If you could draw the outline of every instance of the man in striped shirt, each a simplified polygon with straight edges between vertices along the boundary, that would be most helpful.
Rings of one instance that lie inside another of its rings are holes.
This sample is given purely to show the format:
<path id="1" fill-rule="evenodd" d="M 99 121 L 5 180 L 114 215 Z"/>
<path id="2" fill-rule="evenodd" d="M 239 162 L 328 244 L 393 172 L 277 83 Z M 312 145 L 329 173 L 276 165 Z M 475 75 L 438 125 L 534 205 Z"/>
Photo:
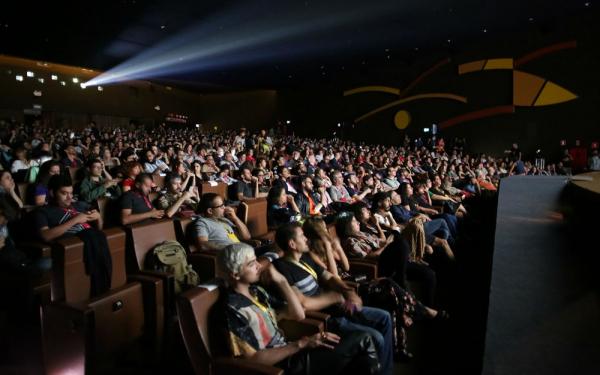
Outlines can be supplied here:
<path id="1" fill-rule="evenodd" d="M 289 223 L 278 228 L 275 239 L 277 244 L 285 253 L 284 257 L 276 260 L 273 264 L 286 279 L 298 296 L 305 310 L 316 311 L 336 307 L 336 311 L 343 310 L 344 314 L 335 314 L 329 322 L 332 331 L 340 334 L 344 334 L 354 331 L 361 331 L 369 333 L 375 342 L 383 374 L 388 374 L 392 372 L 393 366 L 392 322 L 390 314 L 386 311 L 381 309 L 363 306 L 362 301 L 353 288 L 315 263 L 308 254 L 309 250 L 306 238 L 299 223 Z"/>

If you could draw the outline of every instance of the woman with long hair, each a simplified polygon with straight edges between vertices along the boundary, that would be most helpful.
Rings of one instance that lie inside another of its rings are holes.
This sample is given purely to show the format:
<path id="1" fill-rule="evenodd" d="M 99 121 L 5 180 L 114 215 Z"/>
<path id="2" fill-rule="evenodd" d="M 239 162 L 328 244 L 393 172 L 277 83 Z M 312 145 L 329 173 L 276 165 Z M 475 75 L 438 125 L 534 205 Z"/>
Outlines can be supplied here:
<path id="1" fill-rule="evenodd" d="M 310 253 L 309 254 L 314 261 L 329 272 L 336 276 L 341 276 L 349 271 L 349 264 L 348 259 L 342 248 L 338 238 L 332 238 L 329 234 L 324 220 L 321 217 L 313 216 L 306 219 L 303 225 L 303 231 L 309 242 Z"/>
<path id="2" fill-rule="evenodd" d="M 61 163 L 51 160 L 42 164 L 39 171 L 36 182 L 33 201 L 36 206 L 42 206 L 46 204 L 48 200 L 48 182 L 53 175 L 58 175 L 62 173 Z"/>

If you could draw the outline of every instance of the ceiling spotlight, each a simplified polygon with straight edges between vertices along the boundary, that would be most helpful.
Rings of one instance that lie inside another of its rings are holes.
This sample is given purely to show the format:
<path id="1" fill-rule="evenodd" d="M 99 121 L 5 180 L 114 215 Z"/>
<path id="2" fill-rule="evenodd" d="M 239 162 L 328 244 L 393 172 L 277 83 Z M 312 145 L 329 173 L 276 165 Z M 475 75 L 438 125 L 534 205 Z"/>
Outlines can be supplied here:
<path id="1" fill-rule="evenodd" d="M 51 79 L 55 81 L 59 78 L 58 77 L 57 75 L 51 75 Z"/>
<path id="2" fill-rule="evenodd" d="M 337 123 L 337 126 L 340 127 L 341 127 L 341 123 Z"/>
<path id="3" fill-rule="evenodd" d="M 157 105 L 153 108 L 157 111 L 160 111 L 161 107 L 158 105 Z"/>
<path id="4" fill-rule="evenodd" d="M 30 71 L 27 71 L 26 76 L 27 74 L 27 77 L 31 78 L 35 76 L 34 72 Z"/>
<path id="5" fill-rule="evenodd" d="M 24 81 L 23 80 L 23 76 L 21 75 L 16 75 L 16 80 L 20 82 Z"/>
<path id="6" fill-rule="evenodd" d="M 291 124 L 291 122 L 292 121 L 288 120 L 287 119 L 286 124 Z"/>
<path id="7" fill-rule="evenodd" d="M 528 19 L 531 23 L 532 21 L 533 23 L 534 19 L 533 17 L 529 17 L 529 19 Z"/>
<path id="8" fill-rule="evenodd" d="M 40 110 L 42 109 L 42 105 L 38 104 L 33 104 L 33 109 Z"/>
<path id="9" fill-rule="evenodd" d="M 481 31 L 483 31 L 483 33 L 487 33 L 488 30 L 485 28 Z"/>
<path id="10" fill-rule="evenodd" d="M 40 90 L 35 90 L 33 93 L 34 96 L 37 97 L 41 97 L 42 95 L 42 91 Z"/>
<path id="11" fill-rule="evenodd" d="M 426 133 L 430 132 L 430 128 L 423 128 L 424 133 Z"/>
<path id="12" fill-rule="evenodd" d="M 77 78 L 73 78 L 72 81 L 74 83 L 79 83 L 79 79 Z"/>
<path id="13" fill-rule="evenodd" d="M 66 86 L 66 82 L 65 81 L 61 81 L 60 83 L 62 86 Z"/>
<path id="14" fill-rule="evenodd" d="M 38 78 L 38 82 L 39 82 L 43 84 L 45 80 L 43 79 L 45 78 Z"/>
<path id="15" fill-rule="evenodd" d="M 103 87 L 101 86 L 97 86 L 97 90 L 99 91 L 103 91 Z"/>
<path id="16" fill-rule="evenodd" d="M 82 89 L 86 89 L 87 85 L 86 87 L 85 83 L 81 83 L 80 86 Z"/>
<path id="17" fill-rule="evenodd" d="M 584 5 L 586 7 L 588 7 L 592 4 L 589 2 L 585 2 Z"/>

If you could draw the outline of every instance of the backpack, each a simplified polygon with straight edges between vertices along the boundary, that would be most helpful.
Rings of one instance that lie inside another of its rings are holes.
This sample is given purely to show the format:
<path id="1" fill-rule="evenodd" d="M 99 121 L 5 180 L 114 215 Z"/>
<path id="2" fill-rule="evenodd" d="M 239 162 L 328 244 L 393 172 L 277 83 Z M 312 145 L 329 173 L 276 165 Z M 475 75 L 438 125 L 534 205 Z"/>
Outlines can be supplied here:
<path id="1" fill-rule="evenodd" d="M 199 275 L 193 270 L 192 266 L 187 264 L 187 260 L 186 253 L 182 246 L 176 241 L 168 240 L 154 247 L 153 251 L 149 253 L 146 258 L 146 269 L 170 273 L 174 274 L 175 282 L 175 293 L 178 294 L 182 291 L 198 285 L 199 281 Z"/>

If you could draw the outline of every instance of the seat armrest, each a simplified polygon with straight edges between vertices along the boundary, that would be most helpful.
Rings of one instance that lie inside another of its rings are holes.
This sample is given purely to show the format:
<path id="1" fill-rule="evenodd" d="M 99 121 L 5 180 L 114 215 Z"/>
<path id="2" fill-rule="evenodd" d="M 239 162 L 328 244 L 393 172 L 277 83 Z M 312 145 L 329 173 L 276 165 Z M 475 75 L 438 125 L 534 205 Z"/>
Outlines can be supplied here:
<path id="1" fill-rule="evenodd" d="M 50 244 L 39 241 L 19 241 L 16 245 L 17 248 L 25 253 L 32 258 L 41 258 L 39 257 L 47 258 L 51 258 L 51 250 L 52 246 Z"/>
<path id="2" fill-rule="evenodd" d="M 331 315 L 323 312 L 317 311 L 306 311 L 305 314 L 306 318 L 323 322 L 324 324 L 324 330 L 328 330 L 328 322 L 331 317 Z"/>
<path id="3" fill-rule="evenodd" d="M 147 276 L 153 278 L 157 278 L 162 281 L 163 297 L 164 313 L 166 317 L 174 316 L 175 310 L 175 280 L 173 274 L 164 272 L 148 270 L 137 271 L 134 275 L 138 275 Z"/>
<path id="4" fill-rule="evenodd" d="M 44 364 L 47 373 L 63 373 L 69 371 L 73 371 L 79 373 L 85 373 L 86 359 L 86 347 L 88 347 L 87 337 L 90 329 L 90 323 L 93 319 L 93 310 L 84 305 L 57 303 L 53 303 L 42 307 L 42 336 Z"/>
<path id="5" fill-rule="evenodd" d="M 376 279 L 378 276 L 378 269 L 377 264 L 370 261 L 357 260 L 351 259 L 353 260 L 349 260 L 350 269 L 350 273 L 355 275 L 362 274 L 366 275 L 369 280 Z"/>
<path id="6" fill-rule="evenodd" d="M 158 355 L 161 351 L 164 336 L 165 326 L 164 285 L 160 278 L 140 274 L 128 275 L 127 282 L 139 282 L 142 286 L 143 301 L 144 305 L 145 325 L 145 342 L 148 347 L 151 347 L 153 352 Z"/>
<path id="7" fill-rule="evenodd" d="M 299 340 L 302 337 L 311 335 L 325 330 L 325 322 L 323 321 L 307 318 L 297 321 L 284 319 L 279 322 L 279 326 L 285 333 L 286 338 L 291 341 Z"/>
<path id="8" fill-rule="evenodd" d="M 204 282 L 210 280 L 214 278 L 216 273 L 216 252 L 208 251 L 201 251 L 203 252 L 194 253 L 190 254 L 187 259 L 192 268 L 197 272 L 199 276 L 200 282 Z"/>
<path id="9" fill-rule="evenodd" d="M 282 369 L 272 366 L 261 364 L 254 361 L 238 358 L 231 358 L 219 357 L 214 360 L 212 364 L 212 371 L 215 375 L 226 374 L 235 374 L 258 375 L 282 375 L 285 373 Z"/>

